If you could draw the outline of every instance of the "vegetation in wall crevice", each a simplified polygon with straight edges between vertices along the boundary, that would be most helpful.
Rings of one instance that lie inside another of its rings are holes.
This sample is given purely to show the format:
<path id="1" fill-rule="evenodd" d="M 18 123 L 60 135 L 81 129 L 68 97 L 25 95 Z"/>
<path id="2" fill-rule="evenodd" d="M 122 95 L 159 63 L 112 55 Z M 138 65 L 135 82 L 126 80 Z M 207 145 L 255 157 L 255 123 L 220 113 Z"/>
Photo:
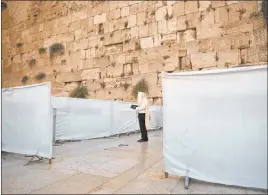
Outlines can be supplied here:
<path id="1" fill-rule="evenodd" d="M 149 92 L 149 84 L 144 78 L 142 79 L 135 85 L 134 85 L 132 89 L 132 93 L 131 93 L 134 98 L 137 98 L 138 92 L 143 92 L 148 94 Z"/>
<path id="2" fill-rule="evenodd" d="M 82 98 L 84 99 L 89 95 L 88 90 L 86 86 L 80 86 L 76 87 L 72 92 L 71 90 L 70 97 L 77 98 Z"/>

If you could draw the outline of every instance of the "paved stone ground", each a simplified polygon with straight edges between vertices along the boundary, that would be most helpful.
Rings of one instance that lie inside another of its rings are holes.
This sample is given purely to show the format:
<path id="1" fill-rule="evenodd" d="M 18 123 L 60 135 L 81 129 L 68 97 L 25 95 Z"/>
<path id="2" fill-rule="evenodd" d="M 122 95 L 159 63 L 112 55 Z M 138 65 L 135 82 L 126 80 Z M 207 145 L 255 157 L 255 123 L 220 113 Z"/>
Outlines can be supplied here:
<path id="1" fill-rule="evenodd" d="M 2 155 L 2 193 L 7 194 L 23 193 L 32 194 L 112 194 L 140 193 L 157 194 L 195 194 L 193 193 L 205 194 L 267 194 L 262 191 L 212 184 L 195 181 L 192 182 L 188 190 L 184 190 L 184 180 L 179 177 L 171 177 L 167 179 L 164 178 L 164 170 L 162 150 L 162 131 L 155 131 L 149 133 L 150 142 L 146 143 L 137 143 L 138 135 L 125 136 L 117 138 L 89 140 L 78 142 L 69 142 L 59 146 L 54 146 L 55 158 L 50 166 L 46 160 L 31 163 L 30 165 L 24 166 L 27 162 L 29 158 L 19 155 L 4 153 Z M 121 144 L 128 144 L 128 146 L 118 146 Z"/>

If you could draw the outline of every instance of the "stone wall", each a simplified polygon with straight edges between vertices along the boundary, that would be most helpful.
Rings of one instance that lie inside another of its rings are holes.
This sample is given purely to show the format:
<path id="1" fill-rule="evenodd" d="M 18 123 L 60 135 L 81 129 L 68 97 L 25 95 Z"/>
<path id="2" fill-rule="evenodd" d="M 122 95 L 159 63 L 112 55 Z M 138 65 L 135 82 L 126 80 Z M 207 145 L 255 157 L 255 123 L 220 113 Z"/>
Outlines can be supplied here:
<path id="1" fill-rule="evenodd" d="M 264 26 L 263 17 L 259 14 L 260 2 L 256 1 L 103 1 L 48 1 L 32 2 L 28 1 L 14 2 L 7 2 L 8 8 L 2 12 L 2 87 L 10 87 L 23 85 L 22 78 L 28 76 L 28 80 L 23 84 L 32 84 L 47 81 L 52 81 L 52 94 L 56 96 L 69 96 L 71 90 L 82 83 L 89 88 L 89 98 L 128 100 L 132 100 L 131 89 L 141 78 L 145 78 L 149 83 L 150 87 L 149 91 L 150 103 L 161 104 L 161 85 L 160 72 L 165 71 L 169 72 L 180 71 L 203 70 L 217 68 L 227 68 L 246 65 L 267 63 L 267 31 Z M 53 57 L 49 56 L 49 48 L 54 43 L 61 43 L 65 48 L 64 52 Z M 37 73 L 45 73 L 46 77 L 40 80 L 36 80 Z"/>

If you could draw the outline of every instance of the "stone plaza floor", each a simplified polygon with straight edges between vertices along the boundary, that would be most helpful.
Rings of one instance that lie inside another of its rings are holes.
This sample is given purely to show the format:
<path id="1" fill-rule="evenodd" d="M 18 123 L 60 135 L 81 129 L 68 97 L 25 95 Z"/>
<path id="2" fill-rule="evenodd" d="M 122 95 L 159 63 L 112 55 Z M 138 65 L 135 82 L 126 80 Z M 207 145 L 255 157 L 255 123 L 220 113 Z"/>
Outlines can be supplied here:
<path id="1" fill-rule="evenodd" d="M 164 168 L 162 144 L 162 130 L 149 132 L 149 143 L 138 143 L 136 142 L 140 135 L 136 134 L 125 136 L 111 138 L 87 140 L 78 142 L 66 142 L 62 145 L 54 146 L 54 158 L 51 165 L 48 164 L 48 160 L 42 160 L 37 162 L 33 162 L 26 166 L 23 166 L 29 161 L 29 157 L 7 153 L 2 153 L 2 193 L 5 194 L 112 194 L 192 194 L 266 194 L 266 191 L 227 186 L 208 183 L 192 180 L 188 190 L 184 189 L 184 179 L 179 177 L 171 176 L 165 180 L 164 175 Z"/>

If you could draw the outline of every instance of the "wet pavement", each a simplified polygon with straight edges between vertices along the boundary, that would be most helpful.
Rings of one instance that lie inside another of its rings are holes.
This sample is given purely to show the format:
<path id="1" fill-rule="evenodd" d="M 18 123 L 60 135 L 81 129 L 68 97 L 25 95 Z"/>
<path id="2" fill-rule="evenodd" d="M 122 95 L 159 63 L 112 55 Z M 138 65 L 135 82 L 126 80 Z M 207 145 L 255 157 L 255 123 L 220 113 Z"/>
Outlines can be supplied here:
<path id="1" fill-rule="evenodd" d="M 184 182 L 183 178 L 172 176 L 166 179 L 164 177 L 164 167 L 162 147 L 162 131 L 149 132 L 149 142 L 145 143 L 137 143 L 136 140 L 139 139 L 140 134 L 103 139 L 88 140 L 77 142 L 67 142 L 58 146 L 54 146 L 54 158 L 51 165 L 48 164 L 48 160 L 42 160 L 23 166 L 31 159 L 25 156 L 6 153 L 2 153 L 2 193 L 5 194 L 94 194 L 130 194 L 210 194 L 267 194 L 263 191 L 212 184 L 193 180 L 188 190 L 184 189 Z"/>

